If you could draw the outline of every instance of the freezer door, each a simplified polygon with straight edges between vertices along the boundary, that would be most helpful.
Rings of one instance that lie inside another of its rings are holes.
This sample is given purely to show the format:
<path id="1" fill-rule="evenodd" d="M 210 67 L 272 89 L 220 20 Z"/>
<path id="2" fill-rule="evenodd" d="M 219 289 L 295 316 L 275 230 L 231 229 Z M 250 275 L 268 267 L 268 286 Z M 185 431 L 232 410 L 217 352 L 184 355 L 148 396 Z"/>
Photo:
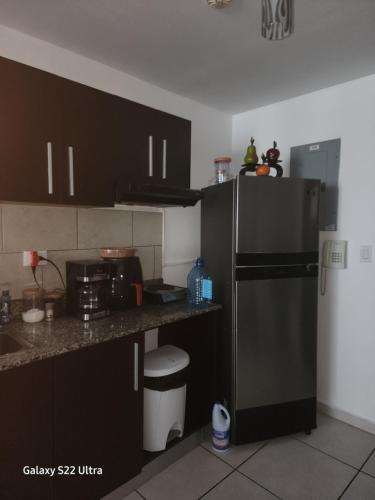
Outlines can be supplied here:
<path id="1" fill-rule="evenodd" d="M 236 245 L 237 253 L 287 253 L 310 252 L 318 250 L 318 233 L 319 195 L 320 189 L 319 181 L 311 180 L 283 178 L 251 177 L 239 176 L 238 183 L 236 237 Z"/>
<path id="2" fill-rule="evenodd" d="M 317 276 L 306 276 L 281 279 L 259 279 L 236 282 L 236 337 L 235 362 L 236 384 L 235 397 L 237 410 L 276 404 L 314 397 L 316 393 L 316 356 Z"/>

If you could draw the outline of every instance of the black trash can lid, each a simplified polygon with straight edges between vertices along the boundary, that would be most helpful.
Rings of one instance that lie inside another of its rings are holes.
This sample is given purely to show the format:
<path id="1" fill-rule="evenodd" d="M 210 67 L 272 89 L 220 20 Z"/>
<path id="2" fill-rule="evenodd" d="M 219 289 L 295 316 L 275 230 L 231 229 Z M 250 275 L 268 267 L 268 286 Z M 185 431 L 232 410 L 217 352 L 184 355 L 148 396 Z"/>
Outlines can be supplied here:
<path id="1" fill-rule="evenodd" d="M 166 345 L 156 349 L 145 353 L 144 362 L 144 373 L 145 377 L 161 377 L 173 374 L 183 369 L 189 365 L 190 359 L 188 353 L 178 347 L 170 345 Z"/>

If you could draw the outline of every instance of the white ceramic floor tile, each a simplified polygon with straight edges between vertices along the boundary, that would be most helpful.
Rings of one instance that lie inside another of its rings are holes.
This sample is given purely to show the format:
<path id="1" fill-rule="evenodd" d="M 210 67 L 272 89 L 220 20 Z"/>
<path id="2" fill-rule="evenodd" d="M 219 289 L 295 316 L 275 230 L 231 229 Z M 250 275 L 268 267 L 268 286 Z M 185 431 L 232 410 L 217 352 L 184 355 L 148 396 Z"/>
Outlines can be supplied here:
<path id="1" fill-rule="evenodd" d="M 368 474 L 369 474 L 375 477 L 375 451 L 365 465 L 362 470 Z"/>
<path id="2" fill-rule="evenodd" d="M 202 498 L 205 500 L 274 500 L 276 497 L 241 474 L 235 471 L 235 472 L 225 479 Z"/>
<path id="3" fill-rule="evenodd" d="M 291 438 L 282 438 L 271 442 L 261 449 L 257 454 L 242 465 L 239 470 L 247 476 L 263 486 L 276 495 L 286 500 L 336 500 L 356 474 L 355 469 L 340 462 L 303 443 Z"/>
<path id="4" fill-rule="evenodd" d="M 148 500 L 196 500 L 203 495 L 232 471 L 232 468 L 201 447 L 199 446 L 143 485 L 137 490 Z"/>
<path id="5" fill-rule="evenodd" d="M 233 467 L 236 468 L 247 459 L 256 452 L 259 448 L 265 444 L 264 442 L 251 443 L 243 445 L 232 445 L 226 453 L 217 452 L 213 450 L 210 439 L 206 439 L 202 444 L 204 448 L 213 453 L 227 463 Z"/>
<path id="6" fill-rule="evenodd" d="M 359 474 L 352 483 L 342 497 L 342 500 L 375 500 L 375 478 L 372 477 L 365 474 L 359 473 Z"/>
<path id="7" fill-rule="evenodd" d="M 300 434 L 295 436 L 298 439 L 317 448 L 342 461 L 359 469 L 363 464 L 375 447 L 375 436 L 345 423 L 319 413 L 317 421 L 318 428 L 313 430 L 311 435 Z"/>

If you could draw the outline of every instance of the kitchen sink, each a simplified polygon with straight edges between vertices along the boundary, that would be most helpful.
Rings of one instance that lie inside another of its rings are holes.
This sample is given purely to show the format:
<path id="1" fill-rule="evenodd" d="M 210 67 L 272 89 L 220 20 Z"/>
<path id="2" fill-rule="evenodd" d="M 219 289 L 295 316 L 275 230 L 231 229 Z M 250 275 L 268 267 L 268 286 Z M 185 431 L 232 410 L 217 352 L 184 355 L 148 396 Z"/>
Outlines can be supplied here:
<path id="1" fill-rule="evenodd" d="M 0 356 L 3 355 L 16 352 L 26 348 L 23 344 L 20 343 L 12 337 L 6 334 L 0 333 Z"/>

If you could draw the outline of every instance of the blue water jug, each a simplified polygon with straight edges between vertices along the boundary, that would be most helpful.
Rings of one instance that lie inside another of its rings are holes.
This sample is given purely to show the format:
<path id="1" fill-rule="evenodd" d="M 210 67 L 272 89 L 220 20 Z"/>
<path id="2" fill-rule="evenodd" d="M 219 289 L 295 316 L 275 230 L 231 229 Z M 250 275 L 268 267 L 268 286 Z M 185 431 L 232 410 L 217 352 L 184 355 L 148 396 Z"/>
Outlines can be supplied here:
<path id="1" fill-rule="evenodd" d="M 204 262 L 202 258 L 197 258 L 195 266 L 191 270 L 188 275 L 187 280 L 187 288 L 188 300 L 190 304 L 196 307 L 205 305 L 212 300 L 212 281 L 208 276 L 206 271 L 204 267 Z"/>

